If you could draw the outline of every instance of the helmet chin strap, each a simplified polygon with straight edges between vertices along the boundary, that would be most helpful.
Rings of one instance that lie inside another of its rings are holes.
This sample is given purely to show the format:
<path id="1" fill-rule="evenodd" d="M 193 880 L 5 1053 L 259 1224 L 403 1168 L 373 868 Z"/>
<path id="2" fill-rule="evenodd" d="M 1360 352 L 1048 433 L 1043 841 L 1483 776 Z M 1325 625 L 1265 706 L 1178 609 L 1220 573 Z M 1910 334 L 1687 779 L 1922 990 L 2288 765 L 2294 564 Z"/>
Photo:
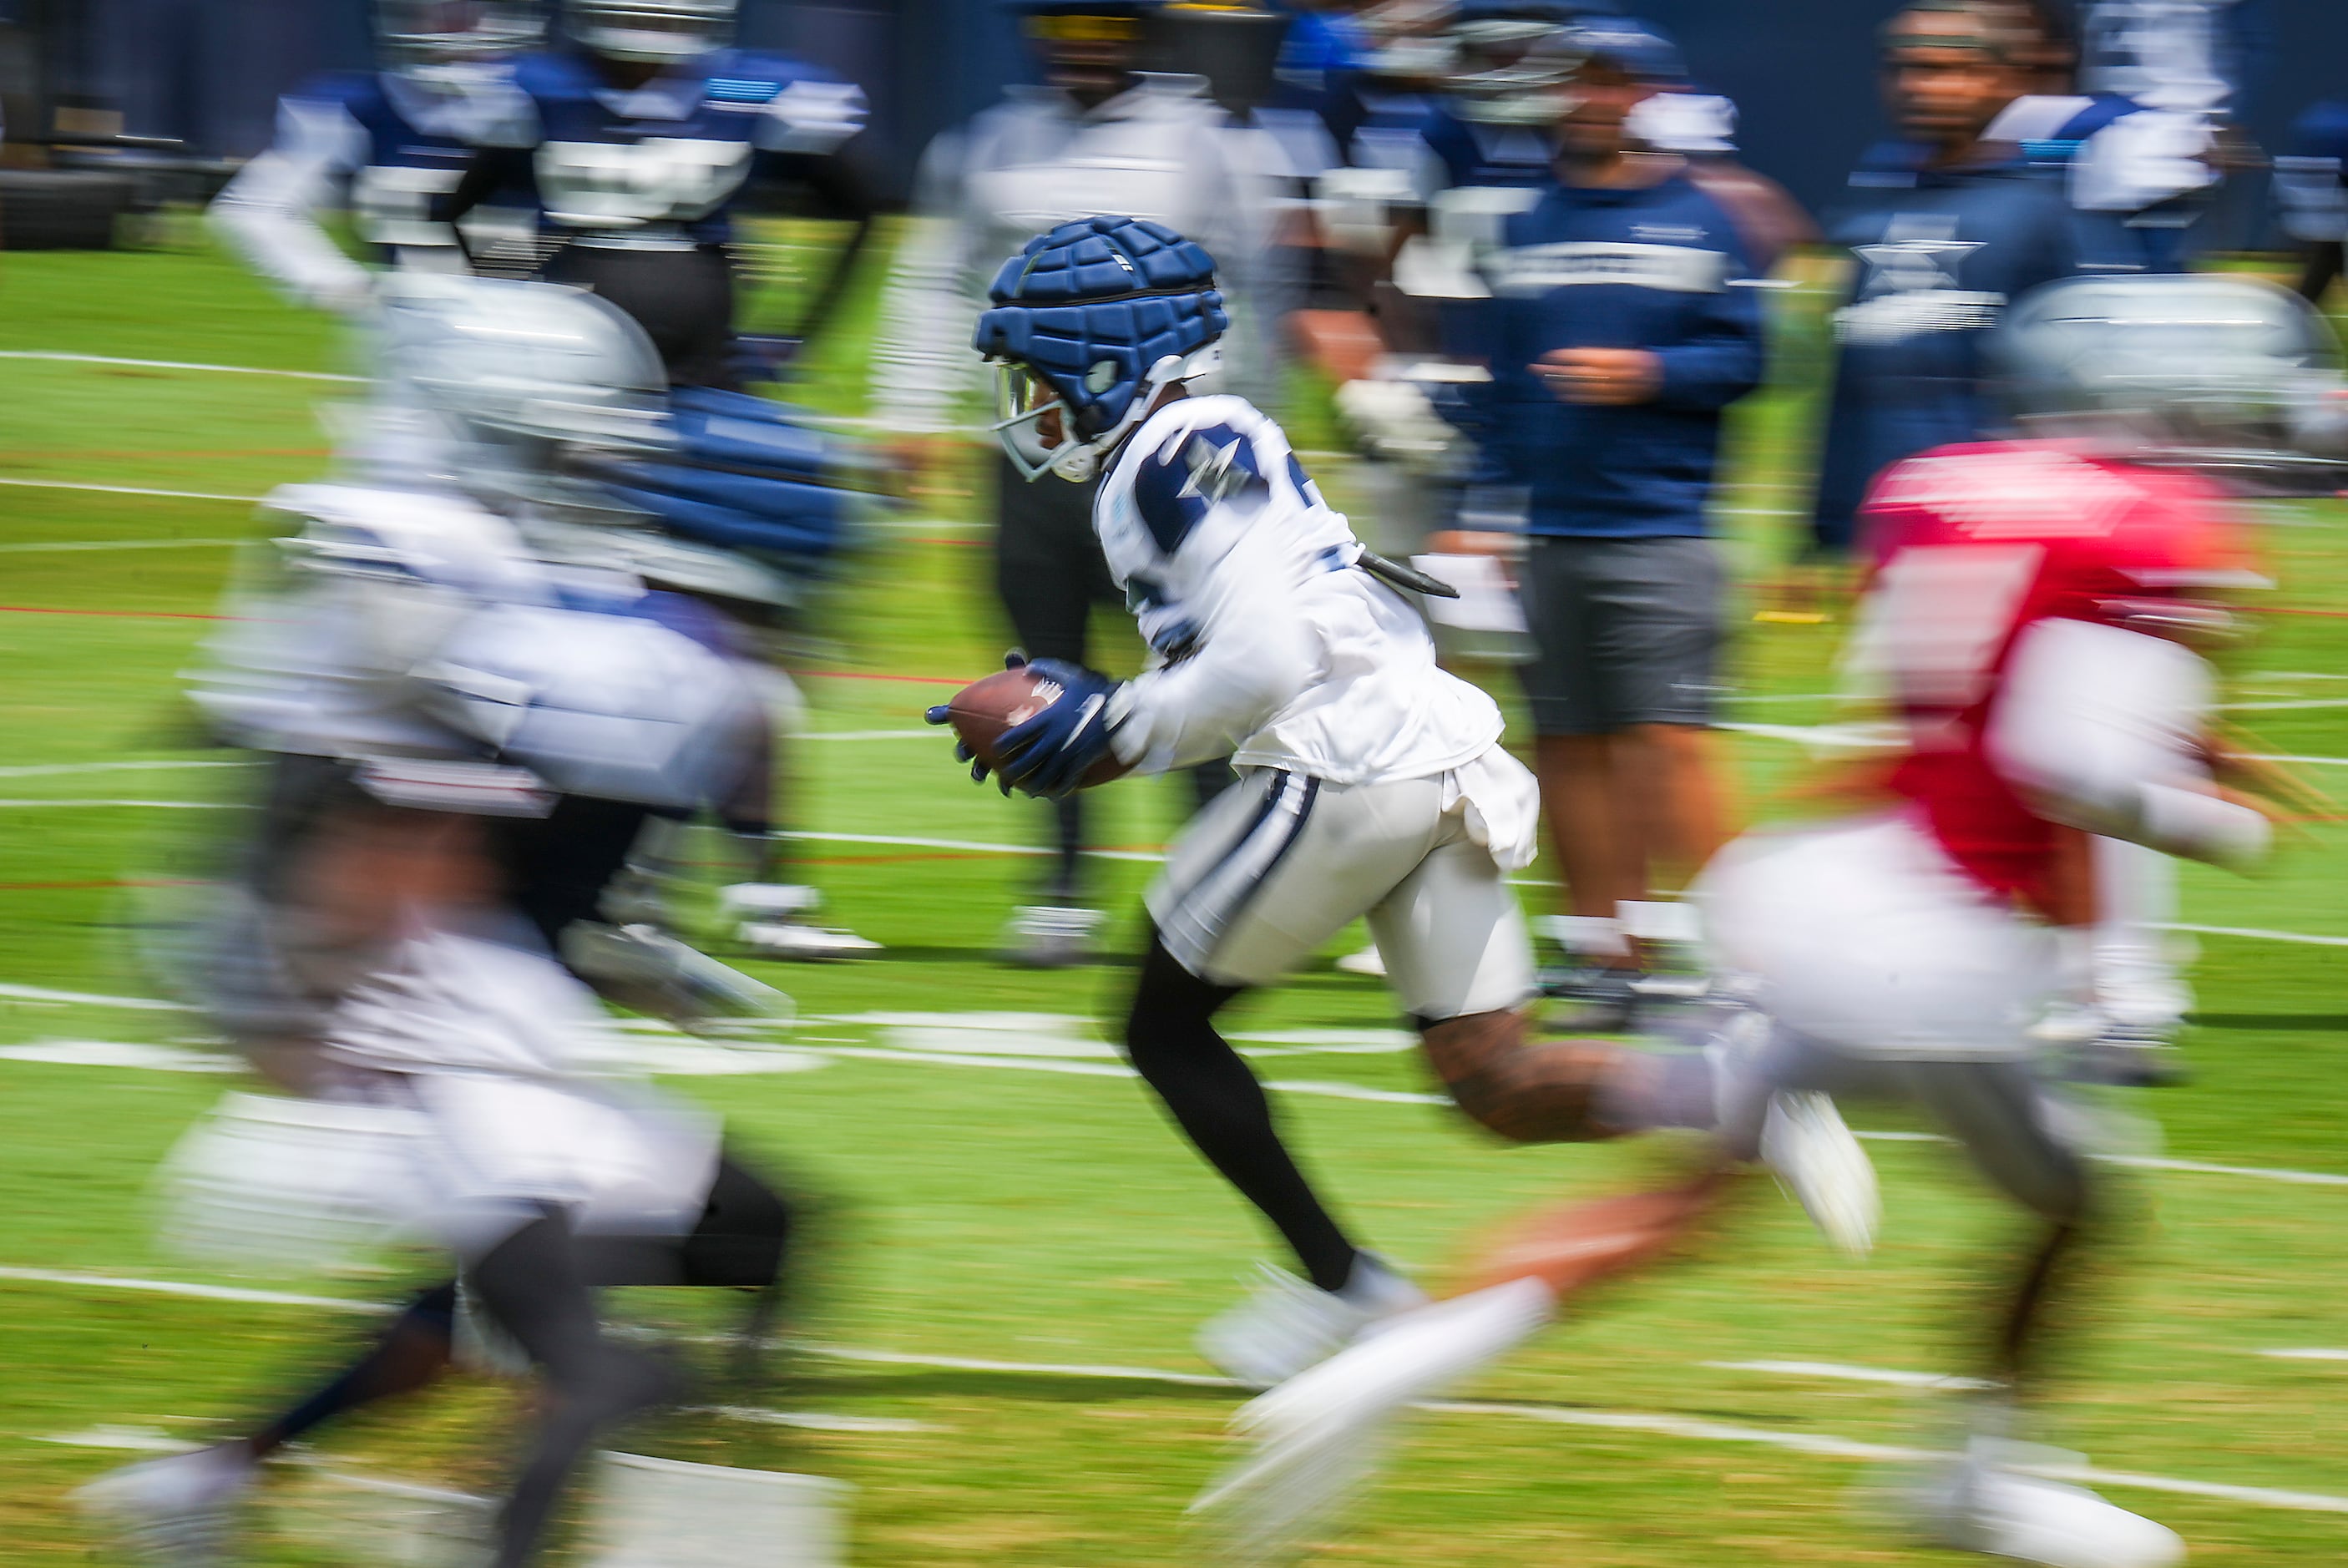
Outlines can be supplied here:
<path id="1" fill-rule="evenodd" d="M 1046 470 L 1072 482 L 1087 482 L 1100 471 L 1106 459 L 1154 412 L 1168 387 L 1218 378 L 1223 364 L 1220 345 L 1211 343 L 1186 356 L 1169 356 L 1154 363 L 1123 415 L 1109 429 L 1089 439 L 1066 445 L 1048 462 Z"/>

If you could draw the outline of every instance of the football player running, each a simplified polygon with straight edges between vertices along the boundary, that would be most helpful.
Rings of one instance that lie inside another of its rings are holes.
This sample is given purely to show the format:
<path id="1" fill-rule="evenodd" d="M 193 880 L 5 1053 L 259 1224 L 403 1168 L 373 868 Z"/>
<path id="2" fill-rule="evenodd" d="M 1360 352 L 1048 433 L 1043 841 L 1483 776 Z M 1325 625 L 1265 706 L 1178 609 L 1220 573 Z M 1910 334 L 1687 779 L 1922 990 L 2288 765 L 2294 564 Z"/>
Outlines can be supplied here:
<path id="1" fill-rule="evenodd" d="M 2223 491 L 2191 469 L 2199 455 L 2235 470 L 2308 433 L 2333 357 L 2328 330 L 2291 295 L 2250 281 L 2146 276 L 2058 283 L 2019 304 L 1995 343 L 2007 382 L 2036 438 L 1945 447 L 1892 467 L 1867 503 L 1876 553 L 1859 653 L 1884 679 L 1907 734 L 1879 810 L 1826 824 L 1751 833 L 1722 852 L 1699 884 L 1717 962 L 1749 983 L 1765 1043 L 1723 1074 L 1724 1124 L 1696 1172 L 1677 1185 L 1537 1215 L 1481 1258 L 1469 1291 L 1405 1317 L 1248 1407 L 1237 1422 L 1261 1446 L 1208 1497 L 1247 1553 L 1276 1553 L 1317 1522 L 1364 1470 L 1381 1419 L 1519 1344 L 1593 1284 L 1658 1259 L 1717 1203 L 1734 1164 L 1766 1136 L 1767 1097 L 1807 1090 L 1901 1099 L 1923 1108 L 2004 1197 L 2034 1218 L 2034 1238 L 2011 1267 L 1967 1446 L 1906 1494 L 1919 1532 L 1943 1545 L 2073 1568 L 2142 1568 L 2182 1560 L 2175 1533 L 2079 1490 L 2033 1477 L 2015 1438 L 2021 1401 L 2044 1385 L 2050 1311 L 2113 1218 L 2106 1180 L 2093 1164 L 2096 1120 L 2043 1070 L 2028 1027 L 2054 979 L 2050 925 L 2084 877 L 2093 833 L 2230 867 L 2254 862 L 2269 843 L 2269 816 L 2250 798 L 2217 781 L 2228 760 L 2205 728 L 2213 677 L 2198 647 L 2230 624 L 2222 594 L 2252 580 Z"/>
<path id="2" fill-rule="evenodd" d="M 276 140 L 224 188 L 207 213 L 216 232 L 254 271 L 302 304 L 345 313 L 361 310 L 373 300 L 373 272 L 342 250 L 321 225 L 319 213 L 346 205 L 357 234 L 386 266 L 448 273 L 470 271 L 470 262 L 450 204 L 479 146 L 522 143 L 530 133 L 529 104 L 511 77 L 510 57 L 536 43 L 543 26 L 536 0 L 374 0 L 373 19 L 381 69 L 324 76 L 281 100 Z"/>
<path id="3" fill-rule="evenodd" d="M 1227 322 L 1209 253 L 1161 224 L 1098 215 L 1039 235 L 1000 268 L 973 342 L 1001 370 L 1003 445 L 1025 477 L 1100 481 L 1093 524 L 1155 656 L 1147 672 L 1122 683 L 1055 659 L 1025 666 L 1057 690 L 1046 707 L 1004 731 L 990 753 L 1003 789 L 1057 798 L 1101 771 L 1159 772 L 1231 754 L 1241 779 L 1191 820 L 1146 897 L 1150 935 L 1124 1032 L 1128 1059 L 1204 1157 L 1282 1233 L 1305 1277 L 1272 1270 L 1268 1287 L 1201 1333 L 1206 1356 L 1241 1380 L 1272 1383 L 1326 1356 L 1370 1323 L 1424 1299 L 1413 1284 L 1348 1238 L 1281 1141 L 1262 1085 L 1214 1026 L 1218 1012 L 1244 990 L 1276 983 L 1356 918 L 1366 918 L 1429 1061 L 1463 1111 L 1512 1141 L 1576 1140 L 1712 1115 L 1709 1088 L 1691 1097 L 1641 1053 L 1597 1042 L 1531 1040 L 1532 954 L 1509 874 L 1532 861 L 1540 804 L 1531 775 L 1501 748 L 1502 715 L 1488 696 L 1441 669 L 1410 592 L 1445 589 L 1365 550 L 1304 471 L 1278 425 L 1243 399 L 1208 389 Z M 977 779 L 991 768 L 961 747 Z"/>
<path id="4" fill-rule="evenodd" d="M 511 137 L 484 147 L 452 202 L 458 212 L 509 188 L 529 191 L 538 214 L 544 279 L 590 288 L 635 318 L 654 341 L 675 386 L 731 389 L 774 368 L 757 362 L 767 348 L 779 353 L 821 328 L 840 299 L 874 215 L 874 199 L 851 145 L 866 120 L 862 89 L 792 57 L 732 46 L 739 0 L 565 0 L 560 44 L 517 62 L 515 76 L 535 119 L 520 151 Z M 745 343 L 736 337 L 736 284 L 745 269 L 736 253 L 734 217 L 755 202 L 853 223 L 781 344 Z"/>
<path id="5" fill-rule="evenodd" d="M 634 456 L 666 449 L 661 365 L 644 335 L 614 308 L 577 292 L 490 280 L 409 278 L 384 285 L 386 395 L 438 438 L 405 446 L 408 465 L 278 491 L 272 510 L 301 522 L 288 591 L 244 609 L 194 693 L 223 736 L 260 752 L 270 769 L 255 830 L 196 963 L 206 1009 L 268 1078 L 329 1109 L 321 1127 L 386 1110 L 417 1126 L 392 1181 L 354 1195 L 454 1257 L 479 1311 L 520 1346 L 545 1383 L 538 1431 L 500 1514 L 494 1561 L 503 1568 L 532 1561 L 569 1473 L 601 1429 L 678 1391 L 664 1362 L 602 1336 L 592 1290 L 615 1284 L 735 1286 L 753 1292 L 748 1336 L 764 1339 L 795 1221 L 791 1203 L 722 1150 L 713 1119 L 632 1082 L 588 985 L 690 1026 L 775 1015 L 785 998 L 609 908 L 608 893 L 646 823 L 711 805 L 737 823 L 759 812 L 767 722 L 757 678 L 703 606 L 623 574 L 547 556 L 557 521 L 602 513 L 598 488 L 565 471 L 576 456 Z M 355 1363 L 247 1438 L 118 1471 L 83 1494 L 141 1546 L 176 1562 L 216 1562 L 233 1511 L 272 1451 L 354 1408 L 429 1384 L 449 1365 L 458 1326 L 455 1280 L 422 1290 Z M 317 1183 L 339 1167 L 321 1150 Z"/>

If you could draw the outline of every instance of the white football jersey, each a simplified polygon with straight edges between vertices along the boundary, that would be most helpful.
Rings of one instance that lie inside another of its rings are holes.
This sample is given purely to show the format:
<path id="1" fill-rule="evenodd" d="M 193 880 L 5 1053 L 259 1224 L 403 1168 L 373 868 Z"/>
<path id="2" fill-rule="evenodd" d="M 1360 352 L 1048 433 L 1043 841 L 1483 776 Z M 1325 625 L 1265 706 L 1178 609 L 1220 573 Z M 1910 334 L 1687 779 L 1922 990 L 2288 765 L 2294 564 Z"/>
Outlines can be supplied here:
<path id="1" fill-rule="evenodd" d="M 1181 398 L 1148 418 L 1114 459 L 1100 486 L 1094 519 L 1108 562 L 1158 658 L 1154 667 L 1123 687 L 1117 710 L 1117 754 L 1146 771 L 1183 766 L 1230 754 L 1236 765 L 1282 768 L 1347 786 L 1436 776 L 1464 768 L 1494 748 L 1505 727 L 1498 707 L 1487 694 L 1437 667 L 1434 645 L 1417 609 L 1400 593 L 1355 565 L 1364 548 L 1305 473 L 1278 425 L 1240 397 Z"/>

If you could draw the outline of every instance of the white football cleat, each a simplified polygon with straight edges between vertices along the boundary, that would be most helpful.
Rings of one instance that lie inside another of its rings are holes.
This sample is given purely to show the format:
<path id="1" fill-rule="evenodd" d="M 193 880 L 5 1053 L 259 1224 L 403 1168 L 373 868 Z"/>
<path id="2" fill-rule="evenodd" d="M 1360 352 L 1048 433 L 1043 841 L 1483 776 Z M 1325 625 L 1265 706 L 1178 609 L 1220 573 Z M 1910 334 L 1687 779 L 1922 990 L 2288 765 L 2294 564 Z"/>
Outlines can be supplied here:
<path id="1" fill-rule="evenodd" d="M 210 1568 L 225 1563 L 236 1510 L 257 1474 L 257 1464 L 236 1446 L 219 1446 L 144 1461 L 108 1472 L 73 1493 L 75 1502 L 113 1533 L 134 1560 L 165 1568 Z"/>
<path id="2" fill-rule="evenodd" d="M 1092 956 L 1107 917 L 1099 910 L 1076 905 L 1045 904 L 1017 907 L 1005 933 L 1003 955 L 1008 962 L 1029 968 L 1063 968 L 1083 964 Z"/>
<path id="3" fill-rule="evenodd" d="M 2175 1531 L 2111 1503 L 2085 1489 L 2002 1469 L 1983 1457 L 1981 1444 L 1910 1498 L 1918 1528 L 1933 1542 L 1957 1550 L 2013 1558 L 2054 1568 L 2173 1568 L 2186 1560 L 2186 1545 Z"/>
<path id="4" fill-rule="evenodd" d="M 1830 1244 L 1855 1257 L 1869 1253 L 1881 1212 L 1879 1190 L 1874 1167 L 1827 1095 L 1807 1091 L 1780 1091 L 1771 1098 L 1760 1140 L 1760 1156 L 1796 1198 Z"/>
<path id="5" fill-rule="evenodd" d="M 881 944 L 848 931 L 815 925 L 807 918 L 822 902 L 819 889 L 800 884 L 735 883 L 719 891 L 720 911 L 735 923 L 736 940 L 762 957 L 803 961 L 839 960 L 880 950 Z"/>
<path id="6" fill-rule="evenodd" d="M 1263 1283 L 1243 1302 L 1210 1320 L 1199 1332 L 1195 1341 L 1204 1357 L 1242 1385 L 1267 1388 L 1284 1382 L 1343 1348 L 1368 1326 L 1426 1304 L 1427 1298 L 1415 1284 L 1370 1253 L 1359 1253 L 1348 1282 L 1339 1292 L 1323 1291 L 1272 1264 L 1259 1264 Z"/>
<path id="7" fill-rule="evenodd" d="M 881 944 L 842 929 L 817 926 L 796 920 L 747 921 L 736 927 L 736 939 L 762 957 L 808 961 L 839 960 L 881 950 Z"/>
<path id="8" fill-rule="evenodd" d="M 1402 1409 L 1440 1394 L 1537 1332 L 1551 1316 L 1555 1297 L 1540 1280 L 1523 1279 L 1424 1306 L 1377 1324 L 1344 1350 L 1253 1400 L 1233 1416 L 1232 1429 L 1254 1441 L 1254 1451 L 1219 1478 L 1191 1505 L 1190 1511 L 1208 1518 L 1221 1559 L 1243 1563 L 1272 1563 L 1293 1554 L 1304 1538 L 1333 1525 L 1344 1502 L 1371 1474 L 1389 1423 Z"/>
<path id="9" fill-rule="evenodd" d="M 1339 957 L 1335 962 L 1335 968 L 1344 973 L 1375 978 L 1385 978 L 1388 973 L 1385 964 L 1376 945 L 1373 943 L 1360 951 Z"/>

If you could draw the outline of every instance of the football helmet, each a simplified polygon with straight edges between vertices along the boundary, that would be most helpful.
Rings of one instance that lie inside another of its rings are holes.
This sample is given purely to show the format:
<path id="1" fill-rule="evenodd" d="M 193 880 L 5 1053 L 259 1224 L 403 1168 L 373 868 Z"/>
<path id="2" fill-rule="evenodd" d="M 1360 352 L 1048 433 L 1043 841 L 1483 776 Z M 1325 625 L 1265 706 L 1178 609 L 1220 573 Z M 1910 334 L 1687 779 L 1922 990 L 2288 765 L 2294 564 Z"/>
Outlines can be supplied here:
<path id="1" fill-rule="evenodd" d="M 589 51 L 613 59 L 664 65 L 687 60 L 730 44 L 734 35 L 739 0 L 565 0 L 566 29 L 570 36 Z"/>
<path id="2" fill-rule="evenodd" d="M 666 410 L 666 378 L 658 352 L 634 320 L 590 292 L 558 285 L 431 273 L 398 273 L 386 275 L 381 284 L 381 351 L 388 390 L 396 401 L 438 415 L 454 436 L 477 447 L 520 450 L 543 463 L 558 449 L 619 456 L 664 450 L 671 444 Z"/>
<path id="3" fill-rule="evenodd" d="M 500 57 L 533 46 L 544 30 L 541 8 L 534 0 L 375 0 L 373 16 L 377 46 L 384 64 L 392 68 L 439 66 Z"/>
<path id="4" fill-rule="evenodd" d="M 1579 57 L 1557 46 L 1573 15 L 1572 7 L 1557 0 L 1468 0 L 1447 35 L 1453 59 L 1445 85 L 1453 109 L 1461 119 L 1489 125 L 1548 125 L 1562 111 L 1561 95 L 1580 62 Z"/>
<path id="5" fill-rule="evenodd" d="M 1003 264 L 989 291 L 994 305 L 978 319 L 973 346 L 999 366 L 998 437 L 1014 466 L 1030 482 L 1048 471 L 1079 483 L 1097 473 L 1105 458 L 1146 417 L 1162 387 L 1207 374 L 1220 362 L 1218 340 L 1230 325 L 1209 253 L 1161 223 L 1103 214 L 1061 225 L 1032 241 Z"/>
<path id="6" fill-rule="evenodd" d="M 2272 284 L 2239 275 L 2133 275 L 2066 279 L 2034 291 L 2013 307 L 1993 341 L 1993 361 L 2015 417 L 2041 432 L 2126 441 L 2169 461 L 2214 469 L 2261 488 L 2336 487 L 2339 467 L 2348 457 L 2348 386 L 2342 381 L 2337 342 L 2325 321 L 2300 297 Z"/>

